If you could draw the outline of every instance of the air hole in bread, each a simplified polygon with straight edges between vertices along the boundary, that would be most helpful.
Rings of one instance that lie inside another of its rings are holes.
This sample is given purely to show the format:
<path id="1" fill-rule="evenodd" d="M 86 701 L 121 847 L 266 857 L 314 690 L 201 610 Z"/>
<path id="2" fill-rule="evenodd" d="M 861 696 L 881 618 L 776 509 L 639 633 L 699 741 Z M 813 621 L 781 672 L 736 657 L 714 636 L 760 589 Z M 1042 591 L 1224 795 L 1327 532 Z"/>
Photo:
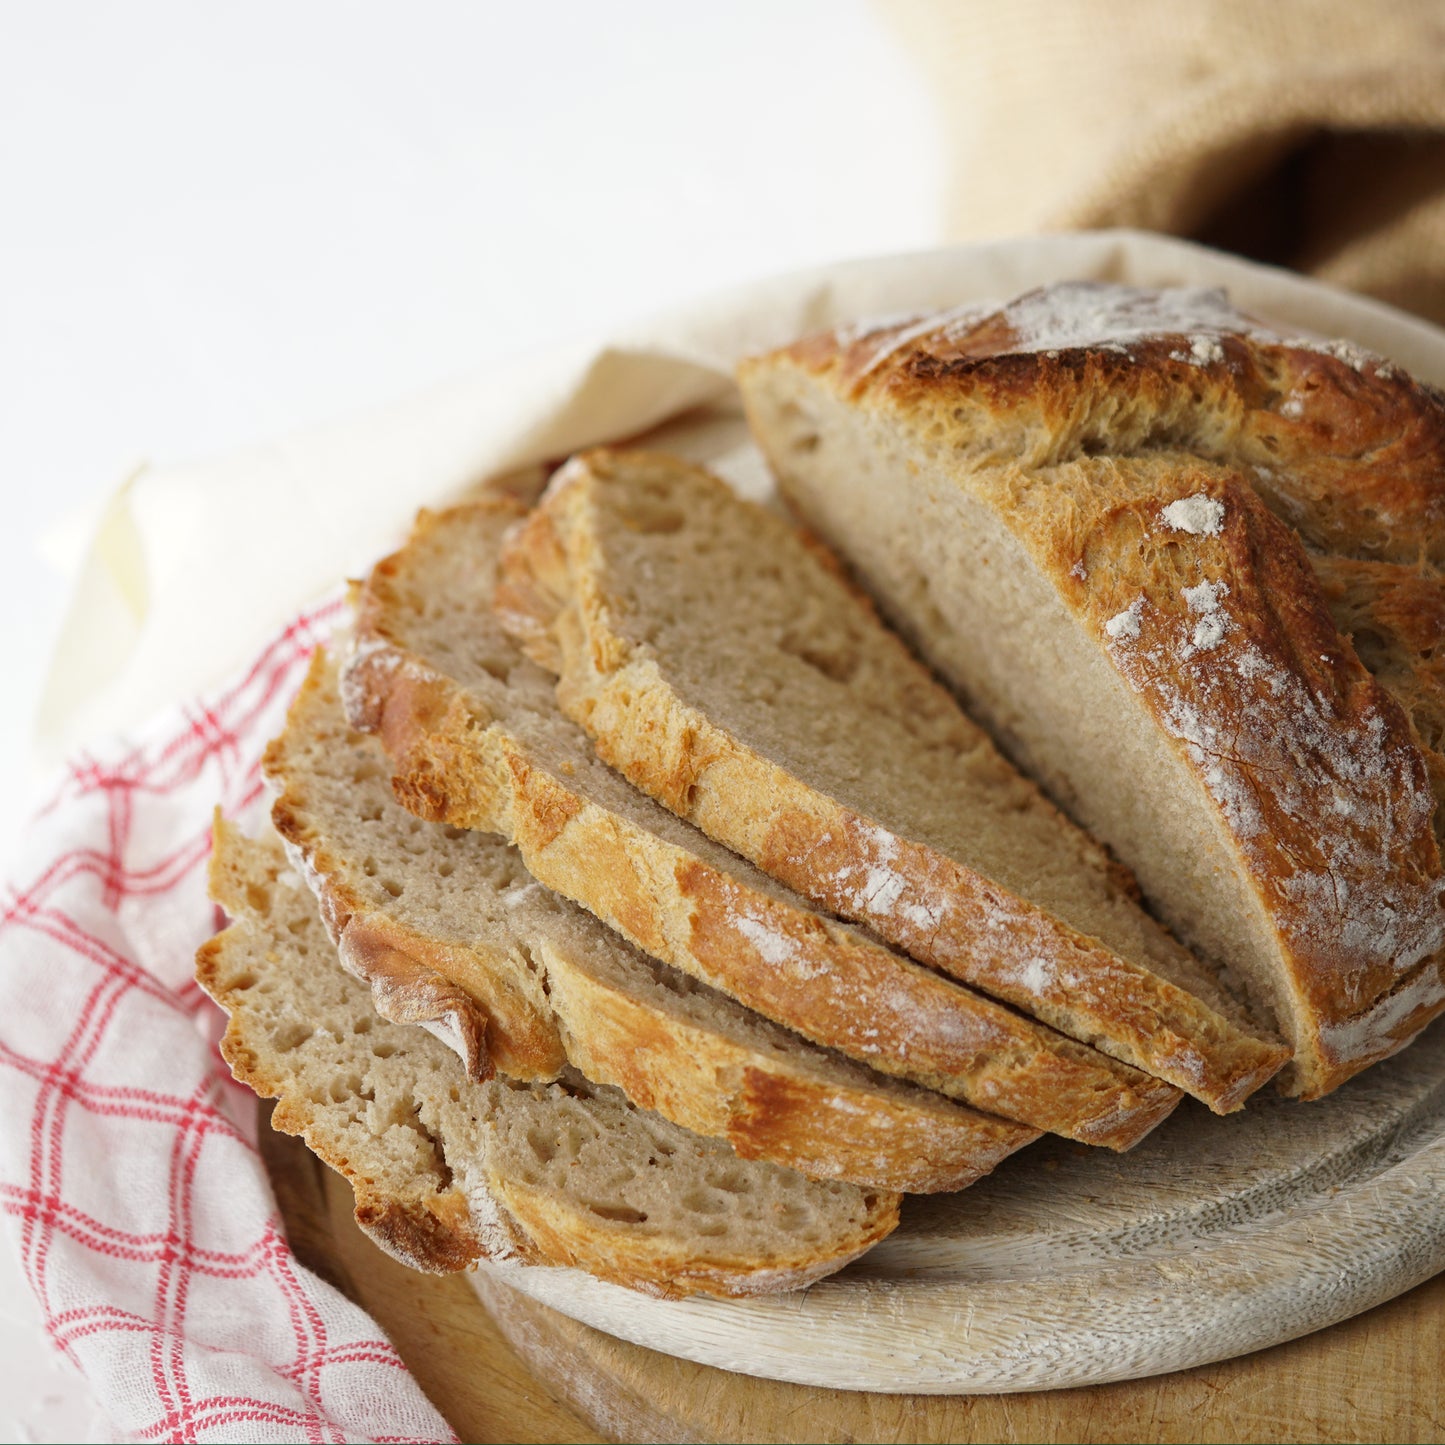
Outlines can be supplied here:
<path id="1" fill-rule="evenodd" d="M 780 642 L 781 649 L 801 661 L 822 675 L 837 683 L 846 685 L 856 673 L 860 660 L 857 652 L 836 648 L 820 648 L 805 640 L 784 636 Z"/>
<path id="2" fill-rule="evenodd" d="M 751 1186 L 750 1182 L 746 1175 L 737 1170 L 729 1170 L 714 1178 L 710 1178 L 708 1182 L 714 1187 L 725 1192 L 733 1194 L 745 1194 L 750 1192 Z"/>
<path id="3" fill-rule="evenodd" d="M 231 981 L 230 988 L 235 991 L 247 991 L 254 987 L 257 981 L 254 974 L 247 972 L 239 975 Z"/>
<path id="4" fill-rule="evenodd" d="M 312 1037 L 314 1030 L 307 1025 L 296 1023 L 279 1028 L 272 1033 L 272 1040 L 278 1052 L 285 1053 L 292 1052 Z"/>
<path id="5" fill-rule="evenodd" d="M 601 1218 L 625 1224 L 643 1224 L 649 1219 L 646 1213 L 627 1206 L 598 1203 L 589 1201 L 586 1205 L 590 1212 Z"/>
<path id="6" fill-rule="evenodd" d="M 256 883 L 248 883 L 245 890 L 248 905 L 259 915 L 269 914 L 271 903 L 271 889 Z"/>
<path id="7" fill-rule="evenodd" d="M 783 1202 L 776 1207 L 774 1217 L 780 1228 L 792 1233 L 800 1233 L 811 1221 L 811 1212 L 805 1208 L 793 1203 Z"/>
<path id="8" fill-rule="evenodd" d="M 1385 639 L 1374 628 L 1358 628 L 1351 637 L 1358 655 L 1367 668 L 1377 673 L 1388 664 L 1389 656 L 1389 648 Z"/>
<path id="9" fill-rule="evenodd" d="M 682 531 L 686 524 L 686 514 L 680 509 L 646 497 L 640 490 L 630 499 L 630 504 L 620 510 L 621 520 L 633 531 L 649 535 L 670 535 Z"/>
<path id="10" fill-rule="evenodd" d="M 715 1195 L 700 1189 L 693 1189 L 683 1195 L 681 1201 L 683 1207 L 692 1212 L 707 1215 L 723 1213 L 728 1207 L 726 1203 Z"/>
<path id="11" fill-rule="evenodd" d="M 536 1159 L 543 1165 L 550 1164 L 557 1155 L 557 1142 L 555 1138 L 534 1127 L 528 1130 L 526 1136 L 528 1145 Z"/>

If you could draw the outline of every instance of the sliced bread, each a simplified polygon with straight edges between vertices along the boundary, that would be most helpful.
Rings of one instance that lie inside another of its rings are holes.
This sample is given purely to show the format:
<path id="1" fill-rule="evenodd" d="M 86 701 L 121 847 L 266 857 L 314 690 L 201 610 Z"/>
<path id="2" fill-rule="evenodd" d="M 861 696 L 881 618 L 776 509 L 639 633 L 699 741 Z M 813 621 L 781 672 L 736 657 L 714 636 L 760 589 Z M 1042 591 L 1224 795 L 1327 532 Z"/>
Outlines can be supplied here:
<path id="1" fill-rule="evenodd" d="M 1289 1051 L 1255 1027 L 1215 977 L 1138 906 L 1130 878 L 1013 767 L 840 574 L 839 565 L 775 514 L 742 499 L 702 469 L 658 454 L 598 451 L 569 462 L 503 555 L 497 611 L 537 659 L 559 672 L 558 703 L 595 738 L 600 756 L 674 811 L 821 906 L 869 927 L 896 947 L 1228 1112 L 1278 1071 Z"/>
<path id="2" fill-rule="evenodd" d="M 506 530 L 525 514 L 520 507 L 492 499 L 420 518 L 407 547 L 377 565 L 358 595 L 354 652 L 343 673 L 342 692 L 352 725 L 379 734 L 393 763 L 395 794 L 410 810 L 431 820 L 500 833 L 516 845 L 529 871 L 540 881 L 582 905 L 646 951 L 815 1042 L 998 1115 L 1086 1142 L 1127 1148 L 1170 1112 L 1179 1098 L 1177 1089 L 1068 1039 L 886 948 L 873 937 L 823 917 L 794 894 L 652 801 L 598 760 L 586 735 L 558 711 L 552 677 L 523 657 L 491 613 L 496 558 Z"/>
<path id="3" fill-rule="evenodd" d="M 1350 346 L 1286 338 L 1230 309 L 1222 294 L 1075 284 L 1033 293 L 1003 308 L 830 333 L 744 364 L 739 374 L 751 423 L 788 501 L 846 560 L 891 618 L 1048 791 L 1137 874 L 1147 900 L 1187 943 L 1231 972 L 1296 1049 L 1281 1081 L 1290 1092 L 1314 1098 L 1403 1045 L 1444 1007 L 1445 892 L 1428 764 L 1405 710 L 1333 621 L 1310 553 L 1428 570 L 1445 556 L 1445 398 Z"/>
<path id="4" fill-rule="evenodd" d="M 212 865 L 212 893 L 237 920 L 198 952 L 197 978 L 231 1017 L 221 1049 L 237 1078 L 277 1102 L 273 1127 L 296 1134 L 353 1184 L 358 1222 L 375 1242 L 412 1268 L 440 1274 L 467 1268 L 483 1258 L 575 1265 L 605 1279 L 653 1294 L 751 1295 L 799 1288 L 841 1267 L 892 1231 L 898 1221 L 898 1195 L 809 1180 L 791 1169 L 741 1159 L 721 1141 L 702 1139 L 572 1072 L 556 1083 L 474 1082 L 451 1050 L 419 1029 L 380 1018 L 365 987 L 341 968 L 309 892 L 290 868 L 278 843 L 253 843 L 220 822 Z"/>
<path id="5" fill-rule="evenodd" d="M 486 1039 L 500 1071 L 521 1078 L 554 1078 L 565 1063 L 694 1132 L 725 1138 L 740 1156 L 786 1164 L 810 1175 L 895 1191 L 930 1193 L 964 1188 L 1038 1135 L 1036 1130 L 975 1111 L 935 1093 L 886 1078 L 772 1024 L 725 996 L 638 951 L 584 910 L 533 880 L 515 849 L 496 836 L 423 821 L 394 801 L 385 754 L 376 738 L 349 729 L 337 695 L 334 667 L 318 652 L 282 733 L 266 751 L 266 773 L 278 793 L 271 816 L 293 862 L 310 883 L 344 965 L 372 987 L 377 1010 L 397 1022 L 464 1022 L 443 1032 L 476 1074 L 467 1040 Z M 497 1002 L 521 996 L 529 1001 L 528 1031 L 493 1024 Z"/>

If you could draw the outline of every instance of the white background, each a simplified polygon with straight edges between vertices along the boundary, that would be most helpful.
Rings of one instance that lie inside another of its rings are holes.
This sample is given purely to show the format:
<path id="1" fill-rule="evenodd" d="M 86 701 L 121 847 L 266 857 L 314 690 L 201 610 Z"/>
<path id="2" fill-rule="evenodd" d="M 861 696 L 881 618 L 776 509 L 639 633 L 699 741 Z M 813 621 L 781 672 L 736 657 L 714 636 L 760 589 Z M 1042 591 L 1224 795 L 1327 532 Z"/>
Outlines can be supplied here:
<path id="1" fill-rule="evenodd" d="M 354 412 L 474 368 L 713 288 L 817 262 L 938 242 L 941 155 L 927 101 L 879 13 L 861 0 L 735 0 L 711 7 L 674 0 L 457 3 L 39 4 L 0 0 L 0 483 L 6 543 L 0 590 L 7 639 L 0 723 L 0 859 L 8 860 L 38 784 L 31 758 L 31 720 L 68 589 L 63 569 L 77 558 L 99 502 L 140 463 L 186 460 Z M 9 1251 L 0 1240 L 0 1440 L 111 1439 L 70 1368 L 52 1357 Z"/>

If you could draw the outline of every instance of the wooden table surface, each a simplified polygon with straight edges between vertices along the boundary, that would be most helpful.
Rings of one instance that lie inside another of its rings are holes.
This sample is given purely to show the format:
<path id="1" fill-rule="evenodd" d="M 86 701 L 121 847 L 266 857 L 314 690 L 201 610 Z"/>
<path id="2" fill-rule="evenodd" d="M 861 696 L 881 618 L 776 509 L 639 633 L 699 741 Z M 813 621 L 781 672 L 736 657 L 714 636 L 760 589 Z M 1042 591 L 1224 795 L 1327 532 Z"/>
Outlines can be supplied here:
<path id="1" fill-rule="evenodd" d="M 298 1143 L 263 1128 L 263 1148 L 294 1248 L 301 1260 L 367 1309 L 386 1331 L 428 1394 L 463 1441 L 740 1440 L 908 1441 L 1445 1441 L 1445 1275 L 1335 1328 L 1248 1356 L 1150 1379 L 1079 1389 L 1007 1395 L 951 1396 L 883 1395 L 812 1388 L 728 1373 L 640 1348 L 578 1324 L 486 1276 L 478 1277 L 486 1308 L 469 1278 L 418 1276 L 372 1247 L 351 1219 L 351 1190 Z"/>

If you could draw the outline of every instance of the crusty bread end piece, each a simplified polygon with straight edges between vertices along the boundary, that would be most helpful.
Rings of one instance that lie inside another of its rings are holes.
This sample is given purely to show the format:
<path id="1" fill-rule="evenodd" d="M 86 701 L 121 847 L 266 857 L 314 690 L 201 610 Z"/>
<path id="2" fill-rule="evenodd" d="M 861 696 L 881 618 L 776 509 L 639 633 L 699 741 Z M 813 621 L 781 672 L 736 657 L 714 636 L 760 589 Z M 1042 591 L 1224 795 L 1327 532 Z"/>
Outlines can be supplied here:
<path id="1" fill-rule="evenodd" d="M 1358 565 L 1337 598 L 1346 608 L 1391 565 L 1433 573 L 1445 557 L 1445 397 L 1348 344 L 1288 337 L 1232 309 L 1221 292 L 1161 292 L 1074 282 L 1031 293 L 1002 308 L 971 308 L 902 324 L 842 329 L 744 363 L 739 375 L 751 424 L 790 505 L 842 554 L 891 619 L 1056 800 L 1135 871 L 1149 904 L 1195 949 L 1228 969 L 1296 1049 L 1280 1083 L 1298 1097 L 1317 1097 L 1405 1044 L 1445 1007 L 1445 892 L 1429 763 L 1407 708 L 1333 620 L 1313 559 L 1329 555 Z"/>

